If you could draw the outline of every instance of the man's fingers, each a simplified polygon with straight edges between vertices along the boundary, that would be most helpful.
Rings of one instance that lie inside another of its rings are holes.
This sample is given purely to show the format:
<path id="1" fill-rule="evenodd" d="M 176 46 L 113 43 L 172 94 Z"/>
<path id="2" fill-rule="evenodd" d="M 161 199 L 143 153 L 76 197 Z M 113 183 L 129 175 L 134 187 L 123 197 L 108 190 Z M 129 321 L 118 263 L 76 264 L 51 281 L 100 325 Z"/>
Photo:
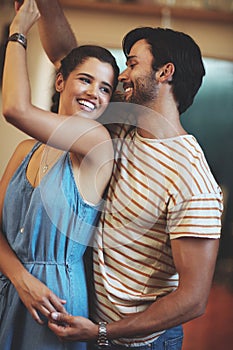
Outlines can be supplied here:
<path id="1" fill-rule="evenodd" d="M 54 321 L 58 321 L 58 322 L 62 321 L 63 323 L 64 319 L 64 315 L 60 313 L 54 312 L 51 313 L 51 317 Z"/>
<path id="2" fill-rule="evenodd" d="M 67 332 L 69 333 L 69 326 L 72 324 L 69 321 L 71 317 L 65 314 L 54 312 L 52 313 L 51 313 L 49 322 L 48 323 L 49 328 L 58 336 L 61 341 L 65 339 L 67 340 L 68 335 Z"/>
<path id="3" fill-rule="evenodd" d="M 68 325 L 72 323 L 72 316 L 71 316 L 66 313 L 67 314 L 56 312 L 52 312 L 50 316 L 51 319 L 57 323 L 55 324 L 60 324 L 66 326 L 64 325 Z"/>

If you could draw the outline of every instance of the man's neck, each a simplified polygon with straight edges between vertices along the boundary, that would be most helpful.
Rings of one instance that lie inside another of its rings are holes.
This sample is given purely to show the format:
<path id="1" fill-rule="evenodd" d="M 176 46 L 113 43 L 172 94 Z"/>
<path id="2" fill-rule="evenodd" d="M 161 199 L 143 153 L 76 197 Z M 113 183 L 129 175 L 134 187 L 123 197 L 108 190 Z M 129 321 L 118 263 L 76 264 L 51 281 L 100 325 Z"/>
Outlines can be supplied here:
<path id="1" fill-rule="evenodd" d="M 170 109 L 166 108 L 166 111 L 158 110 L 154 110 L 147 108 L 145 114 L 138 116 L 137 121 L 137 130 L 140 136 L 145 138 L 158 139 L 165 139 L 187 134 L 187 133 L 182 126 L 180 122 L 180 117 L 177 109 Z"/>

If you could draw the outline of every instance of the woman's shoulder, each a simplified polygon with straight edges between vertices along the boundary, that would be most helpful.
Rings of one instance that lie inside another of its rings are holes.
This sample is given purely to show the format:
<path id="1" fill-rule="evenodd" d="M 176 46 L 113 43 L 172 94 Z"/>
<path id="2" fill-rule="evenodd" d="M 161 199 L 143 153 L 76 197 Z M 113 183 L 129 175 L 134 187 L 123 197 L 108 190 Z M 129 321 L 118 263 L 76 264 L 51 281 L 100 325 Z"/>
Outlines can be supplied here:
<path id="1" fill-rule="evenodd" d="M 14 152 L 13 153 L 8 165 L 14 165 L 14 168 L 18 167 L 19 165 L 27 155 L 32 149 L 37 142 L 39 142 L 34 139 L 25 139 L 18 144 Z"/>
<path id="2" fill-rule="evenodd" d="M 5 193 L 5 191 L 9 182 L 16 170 L 22 162 L 27 155 L 38 141 L 32 139 L 28 139 L 19 143 L 9 161 L 4 172 L 0 182 L 1 186 L 1 194 Z"/>
<path id="3" fill-rule="evenodd" d="M 38 141 L 34 139 L 33 139 L 29 138 L 31 139 L 26 139 L 20 142 L 16 148 L 15 152 L 20 153 L 25 156 L 25 155 L 29 153 L 36 143 L 38 143 Z"/>

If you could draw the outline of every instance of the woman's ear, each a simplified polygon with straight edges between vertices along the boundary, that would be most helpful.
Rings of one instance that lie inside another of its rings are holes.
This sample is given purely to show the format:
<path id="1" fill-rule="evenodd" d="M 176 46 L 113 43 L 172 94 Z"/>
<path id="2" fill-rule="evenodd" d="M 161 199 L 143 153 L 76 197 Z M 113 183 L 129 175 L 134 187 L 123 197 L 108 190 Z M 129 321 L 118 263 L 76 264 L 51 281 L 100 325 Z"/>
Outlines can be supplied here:
<path id="1" fill-rule="evenodd" d="M 160 68 L 158 72 L 157 78 L 159 82 L 163 83 L 164 82 L 168 82 L 172 81 L 172 78 L 175 71 L 175 67 L 173 63 L 167 63 L 167 64 Z"/>
<path id="2" fill-rule="evenodd" d="M 61 93 L 63 91 L 65 83 L 63 76 L 61 73 L 58 73 L 56 77 L 55 87 L 57 92 Z"/>

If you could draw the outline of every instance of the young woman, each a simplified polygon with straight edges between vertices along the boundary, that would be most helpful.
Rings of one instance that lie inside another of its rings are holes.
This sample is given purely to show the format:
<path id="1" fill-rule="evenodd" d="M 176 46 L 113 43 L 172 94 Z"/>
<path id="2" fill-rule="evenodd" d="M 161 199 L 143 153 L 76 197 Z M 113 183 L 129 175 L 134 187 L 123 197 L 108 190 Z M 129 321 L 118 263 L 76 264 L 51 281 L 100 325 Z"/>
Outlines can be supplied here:
<path id="1" fill-rule="evenodd" d="M 83 261 L 83 255 L 91 237 L 101 209 L 102 197 L 111 175 L 113 154 L 112 144 L 108 131 L 96 120 L 105 110 L 117 85 L 119 71 L 114 58 L 106 49 L 95 46 L 82 46 L 72 50 L 70 54 L 62 60 L 60 69 L 56 78 L 56 90 L 59 95 L 59 105 L 58 114 L 42 110 L 32 105 L 30 95 L 30 89 L 26 61 L 26 36 L 30 28 L 39 16 L 34 0 L 26 0 L 16 15 L 10 27 L 10 35 L 6 53 L 3 86 L 3 114 L 7 120 L 13 120 L 15 125 L 20 124 L 24 131 L 40 141 L 30 140 L 23 141 L 17 148 L 8 164 L 0 184 L 1 229 L 0 236 L 0 350 L 20 350 L 31 349 L 35 350 L 86 349 L 86 343 L 62 343 L 47 327 L 47 319 L 52 311 L 61 311 L 88 317 L 87 292 Z"/>

